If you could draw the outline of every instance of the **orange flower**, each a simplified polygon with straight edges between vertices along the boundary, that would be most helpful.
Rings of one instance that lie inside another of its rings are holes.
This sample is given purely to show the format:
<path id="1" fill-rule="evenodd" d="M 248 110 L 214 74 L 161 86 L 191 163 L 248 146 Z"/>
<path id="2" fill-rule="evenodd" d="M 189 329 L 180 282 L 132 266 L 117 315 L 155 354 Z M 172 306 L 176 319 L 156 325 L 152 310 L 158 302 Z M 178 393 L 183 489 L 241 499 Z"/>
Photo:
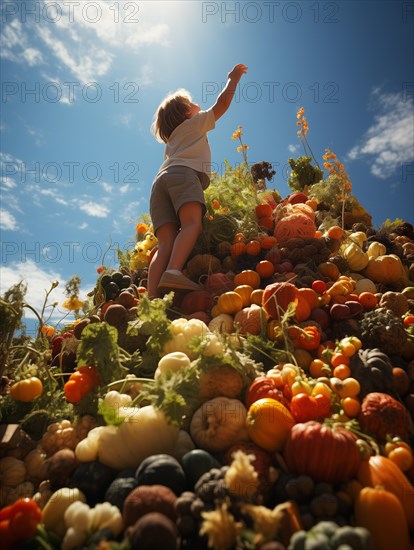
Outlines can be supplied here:
<path id="1" fill-rule="evenodd" d="M 137 232 L 137 233 L 141 234 L 145 234 L 148 230 L 148 225 L 144 223 L 138 223 L 135 228 Z"/>
<path id="2" fill-rule="evenodd" d="M 242 130 L 240 125 L 239 127 L 232 135 L 232 140 L 235 140 L 241 137 L 242 133 Z"/>
<path id="3" fill-rule="evenodd" d="M 47 325 L 43 325 L 41 329 L 41 333 L 47 337 L 47 338 L 51 338 L 53 335 L 55 331 L 55 328 L 52 326 Z"/>

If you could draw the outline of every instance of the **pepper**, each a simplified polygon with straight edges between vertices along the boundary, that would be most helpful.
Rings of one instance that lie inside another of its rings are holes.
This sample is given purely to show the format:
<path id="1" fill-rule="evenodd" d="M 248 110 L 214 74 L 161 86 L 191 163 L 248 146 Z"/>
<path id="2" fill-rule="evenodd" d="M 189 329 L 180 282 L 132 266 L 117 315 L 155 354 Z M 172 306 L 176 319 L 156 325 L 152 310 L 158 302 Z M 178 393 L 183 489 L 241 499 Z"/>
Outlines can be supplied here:
<path id="1" fill-rule="evenodd" d="M 10 550 L 16 542 L 30 540 L 36 533 L 37 526 L 40 522 L 42 517 L 42 511 L 34 500 L 29 498 L 21 498 L 14 503 L 0 510 L 0 538 L 3 550 Z"/>

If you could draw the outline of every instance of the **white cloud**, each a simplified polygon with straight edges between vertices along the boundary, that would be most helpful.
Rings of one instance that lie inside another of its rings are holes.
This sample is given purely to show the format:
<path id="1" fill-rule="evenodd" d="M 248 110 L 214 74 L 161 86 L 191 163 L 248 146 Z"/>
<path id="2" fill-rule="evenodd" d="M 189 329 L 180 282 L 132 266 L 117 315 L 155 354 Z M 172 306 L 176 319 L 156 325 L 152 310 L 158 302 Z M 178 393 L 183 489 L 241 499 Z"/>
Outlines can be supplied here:
<path id="1" fill-rule="evenodd" d="M 128 127 L 130 127 L 131 119 L 132 121 L 133 117 L 132 113 L 128 113 L 126 114 L 117 116 L 115 119 L 115 123 L 116 125 L 120 125 Z"/>
<path id="2" fill-rule="evenodd" d="M 404 101 L 400 93 L 391 94 L 381 93 L 381 89 L 375 88 L 372 93 L 371 102 L 380 112 L 375 115 L 373 124 L 369 127 L 365 134 L 349 152 L 347 157 L 351 160 L 368 158 L 371 163 L 371 173 L 380 179 L 386 179 L 402 168 L 404 164 L 414 161 L 414 134 L 413 105 L 412 101 Z"/>
<path id="3" fill-rule="evenodd" d="M 113 189 L 113 186 L 106 182 L 102 182 L 102 186 L 106 193 L 112 193 Z"/>
<path id="4" fill-rule="evenodd" d="M 293 154 L 298 152 L 299 148 L 299 145 L 289 144 L 288 147 L 289 152 Z"/>
<path id="5" fill-rule="evenodd" d="M 30 66 L 34 66 L 43 63 L 43 59 L 40 51 L 30 47 L 26 48 L 23 52 L 23 56 L 29 65 Z"/>
<path id="6" fill-rule="evenodd" d="M 28 131 L 29 135 L 33 136 L 35 140 L 35 144 L 40 147 L 44 145 L 45 144 L 45 140 L 42 133 L 40 129 L 30 127 L 29 125 L 26 125 L 27 133 Z"/>
<path id="7" fill-rule="evenodd" d="M 33 307 L 40 313 L 43 306 L 46 291 L 50 289 L 52 282 L 56 280 L 59 281 L 59 285 L 50 293 L 49 303 L 57 302 L 61 305 L 66 297 L 64 293 L 65 282 L 57 271 L 44 269 L 36 262 L 32 258 L 24 262 L 14 262 L 7 266 L 2 268 L 2 275 L 0 281 L 0 294 L 2 294 L 12 286 L 22 280 L 26 282 L 27 286 L 27 292 L 25 298 L 26 302 Z M 67 311 L 58 307 L 52 319 L 57 320 L 61 318 Z M 30 309 L 25 309 L 25 314 L 28 319 L 36 319 L 35 315 Z M 80 292 L 80 299 L 85 299 L 85 292 Z M 48 307 L 45 312 L 51 311 Z M 43 250 L 47 255 L 47 250 Z"/>
<path id="8" fill-rule="evenodd" d="M 12 188 L 16 187 L 16 182 L 11 178 L 7 176 L 4 176 L 0 178 L 1 183 L 8 189 L 12 189 Z"/>
<path id="9" fill-rule="evenodd" d="M 77 226 L 78 228 L 79 229 L 83 230 L 88 228 L 88 223 L 84 222 Z"/>
<path id="10" fill-rule="evenodd" d="M 79 207 L 82 211 L 86 212 L 89 216 L 103 218 L 107 217 L 110 211 L 109 210 L 106 206 L 103 206 L 93 202 L 83 202 L 79 201 Z"/>
<path id="11" fill-rule="evenodd" d="M 13 215 L 9 211 L 5 210 L 2 208 L 0 211 L 0 228 L 3 230 L 13 231 L 17 231 L 19 229 L 17 221 Z"/>
<path id="12" fill-rule="evenodd" d="M 129 184 L 126 184 L 122 186 L 117 190 L 122 194 L 124 194 L 128 192 L 129 188 Z"/>
<path id="13" fill-rule="evenodd" d="M 2 33 L 0 37 L 0 56 L 18 63 L 27 62 L 28 66 L 33 66 L 41 64 L 44 62 L 41 52 L 38 50 L 29 46 L 28 39 L 28 35 L 23 31 L 21 23 L 16 17 L 8 24 L 4 25 Z"/>

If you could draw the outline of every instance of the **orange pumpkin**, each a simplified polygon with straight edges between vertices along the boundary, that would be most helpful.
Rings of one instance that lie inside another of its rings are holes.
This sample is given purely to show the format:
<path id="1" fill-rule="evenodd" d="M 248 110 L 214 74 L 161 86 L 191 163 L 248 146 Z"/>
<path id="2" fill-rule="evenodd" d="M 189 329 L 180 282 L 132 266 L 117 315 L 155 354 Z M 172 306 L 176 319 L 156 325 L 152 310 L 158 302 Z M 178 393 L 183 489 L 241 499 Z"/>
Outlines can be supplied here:
<path id="1" fill-rule="evenodd" d="M 230 248 L 230 252 L 232 257 L 236 257 L 241 255 L 245 253 L 246 249 L 246 245 L 245 243 L 241 241 L 236 241 L 238 242 L 233 243 Z"/>
<path id="2" fill-rule="evenodd" d="M 261 247 L 264 250 L 270 250 L 273 246 L 277 244 L 277 240 L 274 236 L 270 236 L 266 235 L 261 237 L 259 241 L 260 241 Z M 273 224 L 272 227 L 273 229 Z"/>
<path id="3" fill-rule="evenodd" d="M 329 277 L 332 281 L 336 281 L 339 278 L 340 274 L 339 267 L 338 269 L 337 265 L 331 262 L 324 262 L 318 265 L 318 269 L 322 276 L 324 276 Z"/>
<path id="4" fill-rule="evenodd" d="M 271 277 L 274 273 L 275 268 L 274 267 L 273 263 L 268 260 L 263 260 L 256 264 L 255 270 L 257 271 L 261 278 L 266 278 Z"/>
<path id="5" fill-rule="evenodd" d="M 234 292 L 238 293 L 241 297 L 243 302 L 243 307 L 245 307 L 250 306 L 251 302 L 251 295 L 253 291 L 253 288 L 249 285 L 240 285 L 234 288 Z"/>
<path id="6" fill-rule="evenodd" d="M 261 279 L 259 275 L 256 271 L 252 270 L 244 270 L 234 276 L 234 282 L 235 286 L 244 285 L 250 285 L 254 289 L 259 288 L 261 283 Z"/>
<path id="7" fill-rule="evenodd" d="M 218 301 L 218 307 L 221 313 L 233 314 L 239 311 L 243 308 L 243 302 L 241 296 L 237 293 L 233 291 L 228 291 L 230 292 L 226 292 L 219 296 Z"/>
<path id="8" fill-rule="evenodd" d="M 298 292 L 295 309 L 295 313 L 294 317 L 297 322 L 302 322 L 310 318 L 311 312 L 311 308 L 309 303 L 306 297 Z"/>
<path id="9" fill-rule="evenodd" d="M 315 221 L 315 212 L 311 207 L 304 203 L 298 203 L 293 205 L 292 209 L 294 213 L 300 213 L 304 214 L 309 217 L 312 221 Z"/>
<path id="10" fill-rule="evenodd" d="M 277 223 L 274 231 L 274 235 L 279 243 L 284 243 L 291 239 L 296 237 L 307 238 L 314 238 L 316 229 L 314 221 L 307 215 L 303 213 L 295 213 L 280 219 Z"/>
<path id="11" fill-rule="evenodd" d="M 374 487 L 378 485 L 391 492 L 398 497 L 404 509 L 410 530 L 414 529 L 414 488 L 408 479 L 396 464 L 388 458 L 377 454 L 362 462 L 357 473 L 357 478 L 363 486 Z"/>
<path id="12" fill-rule="evenodd" d="M 251 304 L 262 305 L 262 301 L 264 290 L 262 289 L 254 289 L 250 297 L 251 299 Z"/>
<path id="13" fill-rule="evenodd" d="M 283 404 L 276 400 L 271 398 L 263 398 L 255 402 L 249 407 L 246 421 L 248 434 L 251 440 L 260 447 L 270 452 L 278 451 L 282 449 L 295 422 L 289 410 Z"/>
<path id="14" fill-rule="evenodd" d="M 355 521 L 357 526 L 364 527 L 370 532 L 373 538 L 376 550 L 408 550 L 410 547 L 408 526 L 403 507 L 399 499 L 392 493 L 380 487 L 373 488 L 369 487 L 365 487 L 358 494 L 355 501 Z"/>
<path id="15" fill-rule="evenodd" d="M 298 289 L 298 294 L 302 297 L 306 299 L 309 305 L 311 310 L 317 307 L 319 307 L 319 303 L 318 294 L 311 288 L 302 288 Z"/>
<path id="16" fill-rule="evenodd" d="M 399 257 L 393 254 L 376 257 L 371 257 L 369 260 L 364 272 L 366 277 L 373 281 L 385 284 L 390 284 L 397 283 L 407 278 L 404 268 Z"/>
<path id="17" fill-rule="evenodd" d="M 271 231 L 274 229 L 274 220 L 272 217 L 268 216 L 269 217 L 263 217 L 258 220 L 258 224 L 260 228 Z"/>

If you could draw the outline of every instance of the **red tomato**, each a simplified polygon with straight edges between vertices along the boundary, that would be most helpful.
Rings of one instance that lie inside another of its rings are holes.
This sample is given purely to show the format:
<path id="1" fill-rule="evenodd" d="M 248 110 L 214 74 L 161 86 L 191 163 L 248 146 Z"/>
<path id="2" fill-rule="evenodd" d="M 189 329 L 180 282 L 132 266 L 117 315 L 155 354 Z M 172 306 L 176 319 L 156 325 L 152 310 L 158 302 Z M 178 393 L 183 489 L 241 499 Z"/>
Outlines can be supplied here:
<path id="1" fill-rule="evenodd" d="M 328 417 L 331 413 L 331 402 L 330 398 L 326 395 L 321 393 L 314 396 L 313 396 L 316 402 L 317 408 L 317 419 L 322 419 Z"/>
<path id="2" fill-rule="evenodd" d="M 276 380 L 270 377 L 264 376 L 260 376 L 255 378 L 255 379 L 247 390 L 245 400 L 246 407 L 248 408 L 256 401 L 260 399 L 268 397 L 276 400 L 287 406 L 287 402 L 282 392 L 277 386 Z"/>
<path id="3" fill-rule="evenodd" d="M 318 407 L 316 399 L 312 396 L 305 393 L 300 393 L 293 396 L 290 405 L 290 410 L 296 422 L 306 422 L 312 420 L 318 419 Z"/>
<path id="4" fill-rule="evenodd" d="M 407 328 L 412 325 L 414 324 L 414 315 L 407 315 L 403 320 L 404 326 Z"/>

